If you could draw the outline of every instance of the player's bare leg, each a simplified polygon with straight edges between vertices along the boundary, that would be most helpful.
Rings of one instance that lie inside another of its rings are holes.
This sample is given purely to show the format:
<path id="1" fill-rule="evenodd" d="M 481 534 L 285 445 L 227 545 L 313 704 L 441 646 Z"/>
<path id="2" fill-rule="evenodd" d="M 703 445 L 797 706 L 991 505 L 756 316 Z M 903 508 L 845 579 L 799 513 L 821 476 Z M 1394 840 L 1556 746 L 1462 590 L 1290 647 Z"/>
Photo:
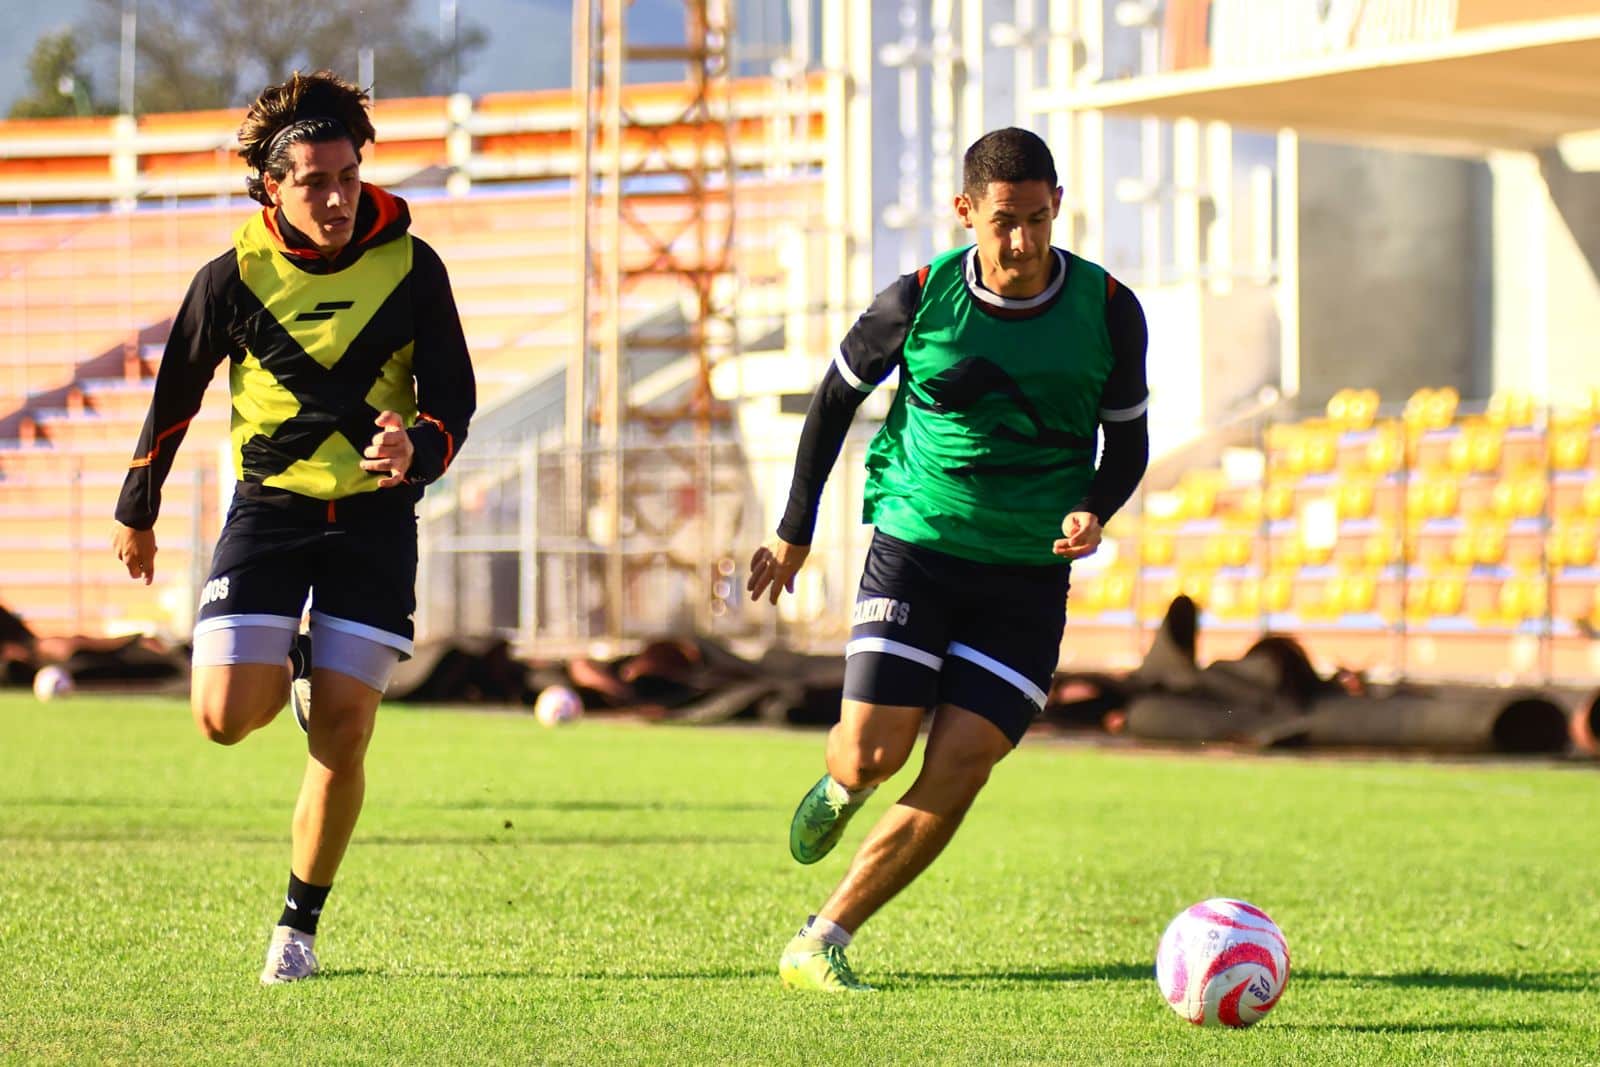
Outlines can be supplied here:
<path id="1" fill-rule="evenodd" d="M 365 788 L 364 760 L 382 693 L 355 678 L 330 670 L 314 670 L 310 681 L 317 712 L 308 722 L 308 758 L 292 826 L 291 892 L 284 918 L 274 930 L 261 978 L 265 985 L 310 978 L 319 968 L 313 949 L 316 935 L 287 924 L 294 921 L 312 930 L 349 843 L 363 804 Z M 302 916 L 297 909 L 302 906 L 312 910 Z M 304 904 L 296 903 L 296 895 L 303 895 Z"/>
<path id="2" fill-rule="evenodd" d="M 848 699 L 842 702 L 840 721 L 829 732 L 826 749 L 827 772 L 802 799 L 791 821 L 790 852 L 799 863 L 815 863 L 832 850 L 849 820 L 881 782 L 887 780 L 903 766 L 914 747 L 925 710 L 920 707 L 876 705 Z"/>
<path id="3" fill-rule="evenodd" d="M 847 873 L 823 907 L 789 945 L 780 961 L 780 975 L 788 987 L 833 991 L 871 989 L 856 978 L 843 955 L 855 930 L 924 870 L 948 844 L 996 763 L 1012 750 L 1011 741 L 989 721 L 967 710 L 944 704 L 936 713 L 921 771 L 911 789 L 881 817 L 859 849 Z"/>
<path id="4" fill-rule="evenodd" d="M 208 739 L 223 745 L 235 744 L 276 717 L 288 697 L 290 680 L 288 664 L 239 663 L 193 667 L 191 682 L 191 710 L 197 726 Z"/>

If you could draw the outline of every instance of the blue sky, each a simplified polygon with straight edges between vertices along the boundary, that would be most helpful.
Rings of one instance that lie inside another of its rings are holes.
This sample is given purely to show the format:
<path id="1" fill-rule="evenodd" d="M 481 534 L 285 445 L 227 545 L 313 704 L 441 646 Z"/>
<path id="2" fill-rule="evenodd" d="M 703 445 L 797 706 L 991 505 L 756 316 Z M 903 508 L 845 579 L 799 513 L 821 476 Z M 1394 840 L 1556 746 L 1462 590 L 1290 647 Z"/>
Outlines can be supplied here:
<path id="1" fill-rule="evenodd" d="M 570 84 L 570 49 L 572 0 L 457 0 L 462 20 L 476 22 L 488 32 L 490 40 L 465 73 L 463 89 L 473 93 L 502 90 L 550 88 Z M 43 32 L 66 28 L 87 16 L 89 0 L 51 0 L 47 3 L 0 0 L 0 117 L 27 87 L 26 60 L 34 43 Z M 640 38 L 681 39 L 682 5 L 678 0 L 635 0 L 630 12 L 634 31 Z M 96 56 L 91 71 L 100 97 L 115 98 L 117 74 L 115 55 Z M 782 7 L 779 0 L 744 0 L 738 5 L 756 16 L 749 21 L 751 26 L 773 26 Z M 414 0 L 419 21 L 430 20 L 437 8 L 435 0 Z M 383 0 L 372 0 L 375 10 Z"/>

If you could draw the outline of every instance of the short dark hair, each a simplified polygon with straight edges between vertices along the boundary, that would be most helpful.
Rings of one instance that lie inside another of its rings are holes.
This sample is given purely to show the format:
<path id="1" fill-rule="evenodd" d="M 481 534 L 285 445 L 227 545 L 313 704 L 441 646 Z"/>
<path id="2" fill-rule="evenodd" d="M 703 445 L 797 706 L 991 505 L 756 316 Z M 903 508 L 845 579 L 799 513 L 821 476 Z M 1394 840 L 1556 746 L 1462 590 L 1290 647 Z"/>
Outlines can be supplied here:
<path id="1" fill-rule="evenodd" d="M 1017 127 L 1008 127 L 989 132 L 973 143 L 965 153 L 963 169 L 963 191 L 969 199 L 978 200 L 986 193 L 990 182 L 1046 181 L 1053 189 L 1057 183 L 1057 175 L 1052 155 L 1044 141 L 1034 133 Z"/>
<path id="2" fill-rule="evenodd" d="M 307 75 L 296 71 L 286 82 L 267 87 L 252 104 L 237 134 L 240 155 L 255 173 L 247 179 L 247 193 L 263 205 L 272 202 L 265 190 L 264 176 L 269 175 L 281 182 L 288 172 L 288 149 L 295 143 L 320 143 L 346 139 L 353 145 L 359 162 L 362 147 L 376 137 L 368 114 L 369 94 L 327 70 Z"/>

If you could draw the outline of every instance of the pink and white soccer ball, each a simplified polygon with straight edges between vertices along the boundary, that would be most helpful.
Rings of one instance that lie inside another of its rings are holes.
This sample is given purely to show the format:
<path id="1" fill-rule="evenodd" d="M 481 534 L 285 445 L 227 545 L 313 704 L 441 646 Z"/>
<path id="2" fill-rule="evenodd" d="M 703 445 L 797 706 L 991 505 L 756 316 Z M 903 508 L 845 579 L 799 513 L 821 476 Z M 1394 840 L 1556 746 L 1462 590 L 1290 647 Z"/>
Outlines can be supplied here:
<path id="1" fill-rule="evenodd" d="M 583 706 L 580 698 L 574 690 L 566 686 L 555 685 L 547 687 L 540 692 L 534 704 L 534 714 L 539 722 L 549 728 L 576 722 L 583 715 Z"/>
<path id="2" fill-rule="evenodd" d="M 1191 905 L 1170 922 L 1159 943 L 1155 974 L 1163 996 L 1175 1012 L 1195 1025 L 1247 1027 L 1260 1020 L 1279 1001 L 1290 974 L 1290 954 L 1284 935 L 1263 910 L 1240 900 L 1216 898 Z"/>

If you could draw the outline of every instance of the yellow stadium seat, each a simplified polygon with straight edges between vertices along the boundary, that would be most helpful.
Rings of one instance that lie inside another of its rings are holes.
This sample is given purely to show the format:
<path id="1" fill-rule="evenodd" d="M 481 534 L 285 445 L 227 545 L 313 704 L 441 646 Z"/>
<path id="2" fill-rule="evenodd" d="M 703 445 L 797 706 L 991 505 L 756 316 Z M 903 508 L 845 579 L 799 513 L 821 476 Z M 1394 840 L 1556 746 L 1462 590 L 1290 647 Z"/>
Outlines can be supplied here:
<path id="1" fill-rule="evenodd" d="M 1375 499 L 1375 490 L 1373 484 L 1367 481 L 1347 481 L 1340 484 L 1337 491 L 1336 504 L 1338 514 L 1341 519 L 1364 519 L 1371 516 Z"/>
<path id="2" fill-rule="evenodd" d="M 1531 394 L 1516 392 L 1496 392 L 1490 399 L 1486 412 L 1489 421 L 1497 426 L 1522 428 L 1534 425 L 1537 417 L 1538 407 L 1537 402 Z"/>
<path id="3" fill-rule="evenodd" d="M 1502 435 L 1499 428 L 1484 423 L 1467 427 L 1450 443 L 1449 454 L 1450 469 L 1462 473 L 1480 473 L 1494 471 L 1499 467 L 1502 447 Z"/>
<path id="4" fill-rule="evenodd" d="M 1396 431 L 1391 424 L 1387 424 L 1378 430 L 1367 446 L 1365 459 L 1368 471 L 1375 474 L 1389 474 L 1401 468 L 1405 458 L 1405 444 L 1403 435 Z"/>
<path id="5" fill-rule="evenodd" d="M 1452 575 L 1434 577 L 1429 583 L 1428 604 L 1429 614 L 1435 617 L 1446 617 L 1456 615 L 1461 612 L 1465 597 L 1465 582 L 1461 577 Z"/>
<path id="6" fill-rule="evenodd" d="M 1548 599 L 1547 585 L 1542 578 L 1530 579 L 1515 579 L 1502 584 L 1497 597 L 1497 609 L 1502 620 L 1513 624 L 1527 620 L 1543 619 L 1547 611 Z"/>
<path id="7" fill-rule="evenodd" d="M 1591 434 L 1589 425 L 1579 427 L 1567 427 L 1553 431 L 1550 438 L 1551 463 L 1556 471 L 1571 471 L 1583 469 L 1587 463 L 1589 458 Z"/>
<path id="8" fill-rule="evenodd" d="M 1169 566 L 1175 557 L 1175 537 L 1169 533 L 1147 529 L 1142 537 L 1140 556 L 1145 564 L 1151 566 Z"/>
<path id="9" fill-rule="evenodd" d="M 1095 578 L 1074 582 L 1070 591 L 1068 606 L 1069 614 L 1084 615 L 1099 615 L 1104 607 L 1104 586 L 1103 575 Z"/>
<path id="10" fill-rule="evenodd" d="M 1547 496 L 1547 486 L 1543 476 L 1523 476 L 1503 479 L 1495 485 L 1491 497 L 1491 512 L 1501 519 L 1537 517 L 1543 513 Z"/>
<path id="11" fill-rule="evenodd" d="M 1335 546 L 1331 544 L 1315 544 L 1309 545 L 1301 543 L 1301 559 L 1303 564 L 1307 566 L 1322 566 L 1328 564 L 1332 559 Z"/>
<path id="12" fill-rule="evenodd" d="M 1447 518 L 1455 515 L 1459 506 L 1460 486 L 1457 478 L 1445 475 L 1411 481 L 1407 487 L 1407 514 L 1414 519 L 1426 519 Z"/>
<path id="13" fill-rule="evenodd" d="M 1404 409 L 1403 418 L 1406 424 L 1413 432 L 1448 428 L 1454 420 L 1459 401 L 1459 394 L 1455 389 L 1447 387 L 1440 389 L 1419 389 L 1408 400 Z"/>
<path id="14" fill-rule="evenodd" d="M 1588 567 L 1594 565 L 1600 545 L 1597 545 L 1597 535 L 1594 524 L 1585 522 L 1571 522 L 1558 525 L 1551 530 L 1546 548 L 1548 561 L 1552 567 Z"/>
<path id="15" fill-rule="evenodd" d="M 1182 513 L 1185 518 L 1196 519 L 1211 517 L 1215 511 L 1218 486 L 1214 472 L 1205 472 L 1201 474 L 1190 473 L 1183 478 L 1179 488 L 1182 505 Z"/>
<path id="16" fill-rule="evenodd" d="M 1206 541 L 1203 551 L 1203 559 L 1206 565 L 1213 568 L 1228 567 L 1242 567 L 1249 563 L 1253 555 L 1253 535 L 1244 533 L 1232 532 L 1214 536 Z"/>
<path id="17" fill-rule="evenodd" d="M 1591 477 L 1584 486 L 1581 497 L 1583 514 L 1590 517 L 1600 518 L 1600 477 Z"/>
<path id="18" fill-rule="evenodd" d="M 1395 529 L 1386 526 L 1381 531 L 1367 538 L 1362 550 L 1362 560 L 1367 566 L 1380 567 L 1401 559 L 1403 547 Z"/>
<path id="19" fill-rule="evenodd" d="M 1268 519 L 1276 521 L 1290 517 L 1294 511 L 1295 494 L 1293 487 L 1281 484 L 1269 486 L 1265 491 L 1262 502 L 1263 512 Z"/>
<path id="20" fill-rule="evenodd" d="M 1287 611 L 1292 601 L 1294 589 L 1294 581 L 1291 574 L 1279 571 L 1268 574 L 1261 582 L 1260 587 L 1261 606 L 1269 613 L 1279 614 Z"/>
<path id="21" fill-rule="evenodd" d="M 1178 575 L 1176 591 L 1191 598 L 1203 607 L 1207 605 L 1212 598 L 1212 591 L 1214 576 L 1209 570 L 1184 570 Z"/>
<path id="22" fill-rule="evenodd" d="M 1100 581 L 1102 605 L 1105 610 L 1124 610 L 1131 606 L 1136 582 L 1135 574 L 1125 570 L 1116 570 L 1103 573 Z"/>
<path id="23" fill-rule="evenodd" d="M 1329 422 L 1337 429 L 1347 431 L 1358 431 L 1370 428 L 1376 416 L 1379 403 L 1379 395 L 1376 390 L 1345 388 L 1337 391 L 1328 401 L 1326 412 Z"/>
<path id="24" fill-rule="evenodd" d="M 1334 433 L 1326 431 L 1309 433 L 1305 439 L 1305 470 L 1310 473 L 1325 473 L 1333 470 L 1337 461 L 1337 439 Z"/>

